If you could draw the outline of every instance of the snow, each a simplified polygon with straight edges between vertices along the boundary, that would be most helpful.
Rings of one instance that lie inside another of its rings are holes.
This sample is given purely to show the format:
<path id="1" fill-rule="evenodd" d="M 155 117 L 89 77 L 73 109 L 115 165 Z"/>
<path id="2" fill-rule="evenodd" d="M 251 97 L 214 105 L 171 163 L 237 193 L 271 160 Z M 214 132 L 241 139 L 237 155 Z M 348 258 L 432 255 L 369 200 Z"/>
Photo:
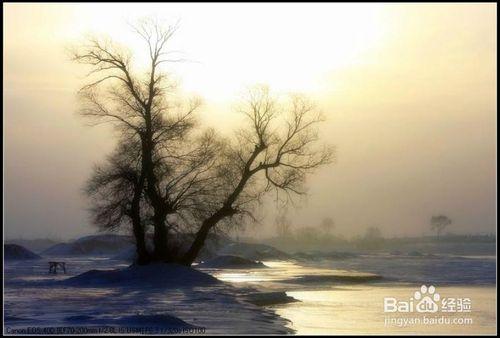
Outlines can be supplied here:
<path id="1" fill-rule="evenodd" d="M 294 254 L 293 257 L 302 260 L 310 260 L 333 259 L 346 259 L 358 257 L 358 254 L 350 252 L 340 252 L 334 251 L 326 253 L 324 252 L 314 251 L 312 252 L 299 252 Z"/>
<path id="2" fill-rule="evenodd" d="M 267 267 L 261 262 L 252 260 L 237 256 L 229 255 L 224 255 L 222 256 L 218 256 L 212 259 L 203 262 L 199 264 L 199 267 L 206 268 L 214 268 L 237 269 L 265 268 Z"/>
<path id="3" fill-rule="evenodd" d="M 105 255 L 116 254 L 121 251 L 135 247 L 134 246 L 132 237 L 128 236 L 108 234 L 101 234 L 99 235 L 92 235 L 83 237 L 68 243 L 60 243 L 53 246 L 42 252 L 43 255 L 52 256 L 90 255 Z"/>
<path id="4" fill-rule="evenodd" d="M 121 260 L 129 262 L 133 262 L 135 260 L 136 256 L 136 249 L 135 247 L 131 247 L 123 250 L 122 250 L 115 255 L 110 258 L 110 259 L 115 260 Z"/>
<path id="5" fill-rule="evenodd" d="M 217 255 L 232 255 L 241 257 L 252 260 L 285 260 L 290 258 L 290 255 L 275 248 L 267 245 L 262 244 L 248 243 L 231 243 L 218 250 Z"/>
<path id="6" fill-rule="evenodd" d="M 18 262 L 5 264 L 5 325 L 12 330 L 22 330 L 28 327 L 67 327 L 74 328 L 83 327 L 91 329 L 104 326 L 119 329 L 133 328 L 140 329 L 202 329 L 209 334 L 251 334 L 285 334 L 292 331 L 286 327 L 287 321 L 276 315 L 272 310 L 260 307 L 247 300 L 246 295 L 256 293 L 256 289 L 238 288 L 195 269 L 182 266 L 165 264 L 154 264 L 146 266 L 129 266 L 118 261 L 100 257 L 70 257 L 58 256 L 57 260 L 65 261 L 68 268 L 68 274 L 48 275 L 47 261 Z M 170 333 L 179 333 L 179 331 L 160 331 Z"/>
<path id="7" fill-rule="evenodd" d="M 133 265 L 124 269 L 104 270 L 91 270 L 76 276 L 60 282 L 61 284 L 69 286 L 86 287 L 108 286 L 131 287 L 141 288 L 144 287 L 178 287 L 176 286 L 188 287 L 210 285 L 221 283 L 217 279 L 209 275 L 185 266 L 174 264 L 157 263 L 143 266 Z"/>
<path id="8" fill-rule="evenodd" d="M 68 274 L 48 275 L 48 259 L 6 261 L 4 271 L 5 281 L 4 302 L 6 327 L 22 330 L 27 327 L 78 327 L 149 328 L 189 330 L 202 329 L 209 334 L 281 334 L 295 331 L 299 333 L 353 333 L 353 327 L 357 332 L 378 333 L 410 332 L 385 329 L 380 310 L 383 296 L 410 297 L 421 284 L 434 284 L 442 295 L 472 297 L 474 324 L 470 327 L 448 326 L 432 327 L 439 333 L 461 332 L 495 333 L 495 310 L 496 256 L 473 256 L 463 257 L 440 254 L 407 255 L 412 250 L 406 250 L 398 254 L 362 254 L 352 257 L 345 255 L 329 255 L 294 261 L 289 256 L 284 260 L 263 260 L 267 268 L 238 268 L 198 266 L 194 269 L 176 265 L 158 264 L 141 267 L 127 264 L 123 261 L 100 256 L 59 256 L 53 259 L 66 262 Z M 252 244 L 234 244 L 231 250 L 257 256 L 262 255 L 261 246 Z M 133 252 L 125 248 L 117 253 Z M 270 256 L 277 253 L 270 249 Z"/>
<path id="9" fill-rule="evenodd" d="M 25 248 L 19 245 L 13 244 L 5 244 L 4 247 L 4 258 L 7 260 L 29 260 L 38 259 L 42 258 L 40 256 Z"/>
<path id="10" fill-rule="evenodd" d="M 279 291 L 277 292 L 266 292 L 252 293 L 247 295 L 245 299 L 249 302 L 256 305 L 263 306 L 292 303 L 298 301 L 296 299 L 287 295 L 286 292 Z"/>

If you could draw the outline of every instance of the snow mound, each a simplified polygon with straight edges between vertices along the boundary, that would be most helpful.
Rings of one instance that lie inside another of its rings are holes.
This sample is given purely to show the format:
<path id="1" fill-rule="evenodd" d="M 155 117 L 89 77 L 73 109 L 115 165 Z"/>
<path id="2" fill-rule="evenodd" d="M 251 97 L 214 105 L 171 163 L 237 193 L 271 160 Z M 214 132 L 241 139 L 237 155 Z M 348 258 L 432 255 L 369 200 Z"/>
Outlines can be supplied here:
<path id="1" fill-rule="evenodd" d="M 15 244 L 5 244 L 4 247 L 4 258 L 7 260 L 29 260 L 40 259 L 42 258 L 38 255 L 27 249 L 22 246 Z"/>
<path id="2" fill-rule="evenodd" d="M 409 251 L 407 255 L 411 257 L 422 257 L 425 255 L 421 252 L 416 250 L 410 252 Z"/>
<path id="3" fill-rule="evenodd" d="M 109 286 L 130 287 L 142 287 L 146 286 L 157 287 L 185 287 L 204 286 L 222 283 L 216 278 L 192 268 L 175 264 L 155 263 L 143 266 L 133 265 L 125 269 L 105 270 L 91 270 L 60 282 L 61 283 L 68 286 L 85 287 Z"/>
<path id="4" fill-rule="evenodd" d="M 225 255 L 223 256 L 219 256 L 199 264 L 199 267 L 208 268 L 214 268 L 237 269 L 265 268 L 268 267 L 261 262 L 252 260 L 237 256 L 229 255 Z"/>
<path id="5" fill-rule="evenodd" d="M 111 258 L 111 259 L 116 260 L 126 261 L 131 262 L 135 261 L 135 260 L 137 256 L 136 249 L 135 247 L 131 247 L 121 251 L 117 254 L 112 257 Z"/>
<path id="6" fill-rule="evenodd" d="M 102 255 L 115 254 L 126 249 L 128 249 L 134 246 L 133 240 L 131 236 L 128 236 L 109 234 L 93 235 L 83 237 L 68 243 L 60 243 L 53 246 L 43 252 L 44 255 L 55 256 L 66 256 L 89 255 Z"/>
<path id="7" fill-rule="evenodd" d="M 262 306 L 276 305 L 281 304 L 285 304 L 294 302 L 298 302 L 298 300 L 294 298 L 287 295 L 286 292 L 265 292 L 261 293 L 255 293 L 247 295 L 245 298 L 246 301 L 255 305 Z"/>
<path id="8" fill-rule="evenodd" d="M 262 244 L 248 243 L 232 243 L 227 245 L 217 252 L 220 255 L 230 255 L 239 256 L 247 259 L 254 260 L 286 260 L 290 258 L 289 255 L 271 246 L 266 245 Z"/>

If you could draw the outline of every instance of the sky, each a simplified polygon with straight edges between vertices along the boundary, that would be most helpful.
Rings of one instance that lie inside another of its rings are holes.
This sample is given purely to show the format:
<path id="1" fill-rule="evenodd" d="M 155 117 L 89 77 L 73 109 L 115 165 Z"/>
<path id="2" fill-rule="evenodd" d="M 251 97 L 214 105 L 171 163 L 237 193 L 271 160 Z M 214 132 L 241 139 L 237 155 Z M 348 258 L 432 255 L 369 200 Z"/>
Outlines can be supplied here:
<path id="1" fill-rule="evenodd" d="M 337 233 L 348 236 L 364 232 L 369 226 L 378 226 L 386 237 L 430 234 L 429 218 L 435 214 L 446 214 L 454 221 L 449 230 L 458 233 L 493 233 L 496 227 L 496 57 L 496 4 L 111 4 L 4 4 L 3 86 L 4 158 L 4 233 L 7 238 L 71 238 L 96 231 L 89 221 L 82 187 L 94 164 L 102 160 L 113 147 L 116 134 L 107 126 L 91 127 L 77 113 L 76 91 L 85 83 L 85 68 L 71 63 L 66 49 L 81 43 L 87 35 L 106 35 L 134 51 L 135 70 L 143 69 L 145 54 L 139 40 L 130 29 L 130 24 L 143 17 L 152 17 L 167 24 L 178 23 L 179 27 L 170 47 L 181 52 L 186 62 L 171 64 L 166 69 L 178 82 L 183 92 L 201 96 L 205 101 L 199 117 L 206 123 L 228 133 L 239 125 L 240 117 L 233 110 L 238 97 L 247 86 L 264 83 L 277 93 L 301 92 L 313 98 L 328 119 L 320 132 L 324 141 L 337 146 L 336 163 L 323 168 L 308 179 L 309 196 L 288 211 L 295 227 L 318 225 L 324 217 L 334 218 Z M 248 233 L 270 235 L 274 232 L 274 207 L 263 207 L 261 224 L 250 227 Z"/>

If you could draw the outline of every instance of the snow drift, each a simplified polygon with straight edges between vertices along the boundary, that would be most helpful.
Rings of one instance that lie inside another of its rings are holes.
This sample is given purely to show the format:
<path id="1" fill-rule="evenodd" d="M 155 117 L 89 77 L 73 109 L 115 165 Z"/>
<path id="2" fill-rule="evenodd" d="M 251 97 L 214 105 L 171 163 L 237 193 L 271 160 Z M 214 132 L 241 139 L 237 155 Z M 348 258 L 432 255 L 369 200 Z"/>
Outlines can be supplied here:
<path id="1" fill-rule="evenodd" d="M 100 235 L 92 235 L 83 237 L 71 242 L 56 244 L 43 252 L 44 255 L 55 256 L 65 256 L 88 255 L 100 255 L 115 254 L 126 249 L 133 248 L 134 246 L 133 239 L 131 236 L 127 236 L 110 234 L 102 234 Z"/>
<path id="2" fill-rule="evenodd" d="M 111 286 L 128 287 L 142 287 L 146 286 L 153 287 L 183 287 L 206 286 L 221 283 L 218 279 L 207 274 L 185 266 L 174 264 L 156 263 L 143 266 L 133 265 L 125 269 L 105 270 L 91 270 L 63 281 L 59 282 L 66 286 L 85 287 Z"/>
<path id="3" fill-rule="evenodd" d="M 246 301 L 255 305 L 262 306 L 266 306 L 284 304 L 295 302 L 298 302 L 298 300 L 294 298 L 287 295 L 286 292 L 280 291 L 275 292 L 271 292 L 253 293 L 246 296 L 245 299 Z"/>
<path id="4" fill-rule="evenodd" d="M 4 258 L 7 260 L 26 260 L 41 259 L 41 256 L 38 255 L 27 249 L 22 246 L 15 244 L 5 244 L 4 247 Z"/>

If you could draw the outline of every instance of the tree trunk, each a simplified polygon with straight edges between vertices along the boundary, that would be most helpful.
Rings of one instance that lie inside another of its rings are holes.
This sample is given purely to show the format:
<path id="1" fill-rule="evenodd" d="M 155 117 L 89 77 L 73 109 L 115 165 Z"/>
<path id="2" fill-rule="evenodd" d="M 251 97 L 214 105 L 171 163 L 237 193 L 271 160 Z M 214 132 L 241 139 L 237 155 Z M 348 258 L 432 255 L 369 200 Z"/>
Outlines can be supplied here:
<path id="1" fill-rule="evenodd" d="M 133 226 L 133 231 L 136 243 L 136 250 L 137 254 L 136 263 L 140 265 L 145 265 L 150 262 L 151 258 L 147 249 L 145 241 L 145 232 L 140 220 L 141 219 L 134 216 L 132 220 Z"/>
<path id="2" fill-rule="evenodd" d="M 241 178 L 234 190 L 226 199 L 222 207 L 215 212 L 212 216 L 204 220 L 200 229 L 196 234 L 194 241 L 188 250 L 183 256 L 180 261 L 181 264 L 188 266 L 192 265 L 204 245 L 206 239 L 212 227 L 213 227 L 221 220 L 226 217 L 230 217 L 236 213 L 232 206 L 244 188 L 248 181 L 255 172 L 250 172 L 250 166 L 261 151 L 266 148 L 257 146 L 247 162 Z"/>
<path id="3" fill-rule="evenodd" d="M 166 216 L 163 212 L 155 210 L 155 215 L 153 216 L 154 228 L 154 259 L 158 261 L 170 261 L 168 246 L 168 231 L 165 222 Z"/>
<path id="4" fill-rule="evenodd" d="M 196 234 L 193 242 L 188 250 L 182 257 L 180 260 L 180 264 L 188 266 L 191 266 L 199 254 L 204 245 L 210 231 L 219 221 L 226 217 L 234 215 L 235 212 L 232 208 L 225 207 L 220 209 L 214 214 L 203 222 L 199 230 Z"/>
<path id="5" fill-rule="evenodd" d="M 144 265 L 149 263 L 151 258 L 147 249 L 145 239 L 145 230 L 142 223 L 141 219 L 140 208 L 140 203 L 143 190 L 144 186 L 144 174 L 141 172 L 140 176 L 134 188 L 134 196 L 131 204 L 131 217 L 134 235 L 136 243 L 136 250 L 137 254 L 136 263 L 140 265 Z"/>
<path id="6" fill-rule="evenodd" d="M 168 238 L 168 230 L 165 223 L 168 212 L 162 197 L 157 187 L 157 178 L 154 170 L 153 159 L 153 154 L 154 148 L 150 133 L 147 133 L 142 141 L 142 155 L 143 153 L 142 165 L 145 173 L 146 183 L 146 187 L 145 191 L 153 209 L 154 241 L 154 260 L 161 261 L 169 261 Z"/>
<path id="7" fill-rule="evenodd" d="M 191 266 L 199 254 L 204 245 L 205 241 L 208 236 L 210 229 L 216 224 L 205 221 L 199 231 L 197 232 L 194 240 L 187 252 L 182 256 L 180 263 L 186 266 Z"/>

